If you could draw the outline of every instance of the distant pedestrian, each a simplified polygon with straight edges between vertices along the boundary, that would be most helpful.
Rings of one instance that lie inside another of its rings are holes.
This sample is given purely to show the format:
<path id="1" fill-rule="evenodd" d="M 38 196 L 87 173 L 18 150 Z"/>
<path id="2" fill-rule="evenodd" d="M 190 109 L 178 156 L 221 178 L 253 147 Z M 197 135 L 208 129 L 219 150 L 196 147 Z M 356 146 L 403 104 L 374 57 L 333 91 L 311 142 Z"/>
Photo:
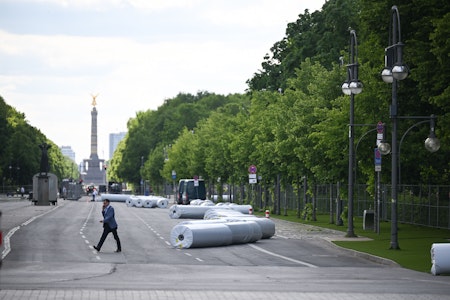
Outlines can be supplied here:
<path id="1" fill-rule="evenodd" d="M 119 237 L 117 231 L 118 226 L 115 219 L 115 215 L 114 208 L 110 204 L 109 198 L 103 201 L 103 211 L 102 209 L 103 220 L 99 221 L 104 224 L 103 225 L 104 230 L 99 242 L 98 242 L 97 246 L 92 247 L 99 252 L 106 238 L 110 232 L 112 232 L 115 240 L 116 240 L 117 246 L 116 252 L 121 252 L 121 245 Z"/>
<path id="2" fill-rule="evenodd" d="M 21 199 L 22 198 L 24 197 L 25 190 L 23 186 L 20 188 Z"/>
<path id="3" fill-rule="evenodd" d="M 62 192 L 63 196 L 62 194 L 64 200 L 66 200 L 67 195 L 67 191 L 66 187 L 63 187 Z"/>
<path id="4" fill-rule="evenodd" d="M 92 201 L 95 201 L 96 199 L 97 191 L 94 187 L 92 194 Z"/>

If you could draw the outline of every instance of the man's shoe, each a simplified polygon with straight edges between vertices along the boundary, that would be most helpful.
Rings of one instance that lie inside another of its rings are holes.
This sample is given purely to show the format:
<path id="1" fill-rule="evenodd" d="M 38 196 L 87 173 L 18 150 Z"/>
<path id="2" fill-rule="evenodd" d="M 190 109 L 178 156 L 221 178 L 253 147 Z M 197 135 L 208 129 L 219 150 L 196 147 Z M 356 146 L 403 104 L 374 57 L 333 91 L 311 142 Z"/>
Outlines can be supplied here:
<path id="1" fill-rule="evenodd" d="M 121 252 L 121 249 L 118 249 L 114 252 L 118 253 Z"/>
<path id="2" fill-rule="evenodd" d="M 97 246 L 93 246 L 93 247 L 96 251 L 100 252 L 100 250 Z"/>

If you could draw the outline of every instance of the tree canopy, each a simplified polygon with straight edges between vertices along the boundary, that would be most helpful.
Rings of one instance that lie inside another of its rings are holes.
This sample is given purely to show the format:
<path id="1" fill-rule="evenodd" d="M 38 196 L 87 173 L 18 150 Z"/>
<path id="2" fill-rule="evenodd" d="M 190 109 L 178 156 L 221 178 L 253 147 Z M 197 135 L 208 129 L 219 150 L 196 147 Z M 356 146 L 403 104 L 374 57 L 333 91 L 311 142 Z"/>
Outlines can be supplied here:
<path id="1" fill-rule="evenodd" d="M 0 135 L 2 143 L 2 147 L 0 147 L 0 175 L 3 180 L 4 186 L 14 186 L 31 185 L 33 175 L 40 171 L 41 150 L 38 146 L 44 142 L 50 145 L 48 152 L 50 172 L 55 174 L 59 179 L 68 178 L 78 178 L 78 169 L 76 164 L 68 158 L 63 156 L 58 146 L 51 141 L 38 129 L 28 124 L 24 113 L 20 113 L 14 108 L 7 104 L 1 96 L 0 99 Z"/>
<path id="2" fill-rule="evenodd" d="M 246 94 L 219 95 L 203 91 L 195 95 L 183 93 L 165 101 L 158 109 L 138 112 L 128 123 L 128 133 L 115 152 L 108 169 L 108 178 L 137 185 L 143 178 L 155 186 L 172 181 L 172 171 L 176 171 L 177 178 L 192 178 L 195 174 L 213 182 L 246 182 L 249 165 L 256 165 L 260 176 L 268 183 L 281 174 L 285 181 L 295 182 L 305 175 L 317 182 L 347 182 L 348 150 L 349 98 L 341 93 L 341 85 L 346 79 L 350 40 L 349 28 L 356 31 L 358 42 L 359 79 L 364 83 L 363 93 L 355 96 L 354 123 L 369 126 L 355 126 L 357 183 L 374 183 L 373 149 L 376 141 L 376 134 L 371 132 L 379 120 L 390 125 L 391 86 L 381 80 L 380 73 L 384 66 L 384 51 L 388 45 L 392 5 L 397 5 L 400 13 L 402 41 L 405 45 L 403 59 L 408 65 L 410 73 L 407 79 L 399 83 L 398 93 L 400 121 L 398 131 L 402 141 L 400 158 L 403 182 L 414 184 L 447 184 L 449 179 L 450 125 L 450 60 L 449 56 L 450 20 L 450 2 L 443 0 L 378 0 L 328 0 L 319 11 L 301 13 L 295 22 L 287 24 L 285 35 L 271 47 L 269 53 L 262 58 L 261 68 L 247 81 L 248 89 Z M 35 168 L 37 153 L 11 151 L 17 138 L 34 145 L 45 138 L 41 133 L 27 124 L 24 116 L 3 104 L 0 108 L 0 135 L 7 137 L 5 145 L 0 151 L 0 161 L 4 177 L 14 159 L 29 159 L 29 169 Z M 407 117 L 437 115 L 436 134 L 441 142 L 441 149 L 432 155 L 424 149 L 423 143 L 430 130 L 428 125 L 415 126 L 417 119 Z M 390 155 L 383 157 L 383 182 L 389 182 Z M 54 169 L 64 172 L 64 166 L 55 165 Z M 57 153 L 52 161 L 60 161 Z"/>

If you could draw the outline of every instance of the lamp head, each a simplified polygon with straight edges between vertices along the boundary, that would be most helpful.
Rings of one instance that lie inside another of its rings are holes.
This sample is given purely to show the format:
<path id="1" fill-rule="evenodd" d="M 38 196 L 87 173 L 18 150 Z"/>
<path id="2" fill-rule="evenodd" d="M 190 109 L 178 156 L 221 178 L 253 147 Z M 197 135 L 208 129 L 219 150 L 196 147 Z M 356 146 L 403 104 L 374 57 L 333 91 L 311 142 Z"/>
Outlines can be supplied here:
<path id="1" fill-rule="evenodd" d="M 342 92 L 346 95 L 351 95 L 351 93 L 352 93 L 350 89 L 349 84 L 348 82 L 344 82 L 342 85 Z"/>
<path id="2" fill-rule="evenodd" d="M 350 81 L 349 87 L 351 91 L 351 93 L 356 94 L 360 94 L 362 91 L 363 85 L 359 80 L 355 80 L 351 82 Z"/>
<path id="3" fill-rule="evenodd" d="M 385 67 L 382 71 L 381 74 L 382 80 L 386 83 L 392 83 L 394 78 L 392 72 L 390 68 Z"/>
<path id="4" fill-rule="evenodd" d="M 397 64 L 393 66 L 392 71 L 392 76 L 397 80 L 403 80 L 408 76 L 409 72 L 408 68 L 406 65 L 402 64 Z"/>
<path id="5" fill-rule="evenodd" d="M 433 134 L 431 134 L 425 141 L 425 147 L 429 152 L 433 153 L 439 150 L 440 148 L 440 142 L 438 138 Z"/>
<path id="6" fill-rule="evenodd" d="M 391 152 L 391 148 L 390 144 L 384 141 L 383 141 L 378 145 L 378 149 L 382 155 L 386 155 L 390 153 Z"/>

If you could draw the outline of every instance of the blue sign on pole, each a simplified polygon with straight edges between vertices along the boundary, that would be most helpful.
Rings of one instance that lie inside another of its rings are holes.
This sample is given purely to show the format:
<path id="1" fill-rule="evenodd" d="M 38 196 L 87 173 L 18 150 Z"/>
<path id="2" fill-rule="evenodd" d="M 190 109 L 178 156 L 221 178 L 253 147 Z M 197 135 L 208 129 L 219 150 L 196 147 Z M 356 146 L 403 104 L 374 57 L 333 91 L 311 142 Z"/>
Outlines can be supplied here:
<path id="1" fill-rule="evenodd" d="M 377 172 L 381 172 L 381 153 L 378 148 L 375 148 L 374 151 L 374 155 L 375 171 Z"/>

